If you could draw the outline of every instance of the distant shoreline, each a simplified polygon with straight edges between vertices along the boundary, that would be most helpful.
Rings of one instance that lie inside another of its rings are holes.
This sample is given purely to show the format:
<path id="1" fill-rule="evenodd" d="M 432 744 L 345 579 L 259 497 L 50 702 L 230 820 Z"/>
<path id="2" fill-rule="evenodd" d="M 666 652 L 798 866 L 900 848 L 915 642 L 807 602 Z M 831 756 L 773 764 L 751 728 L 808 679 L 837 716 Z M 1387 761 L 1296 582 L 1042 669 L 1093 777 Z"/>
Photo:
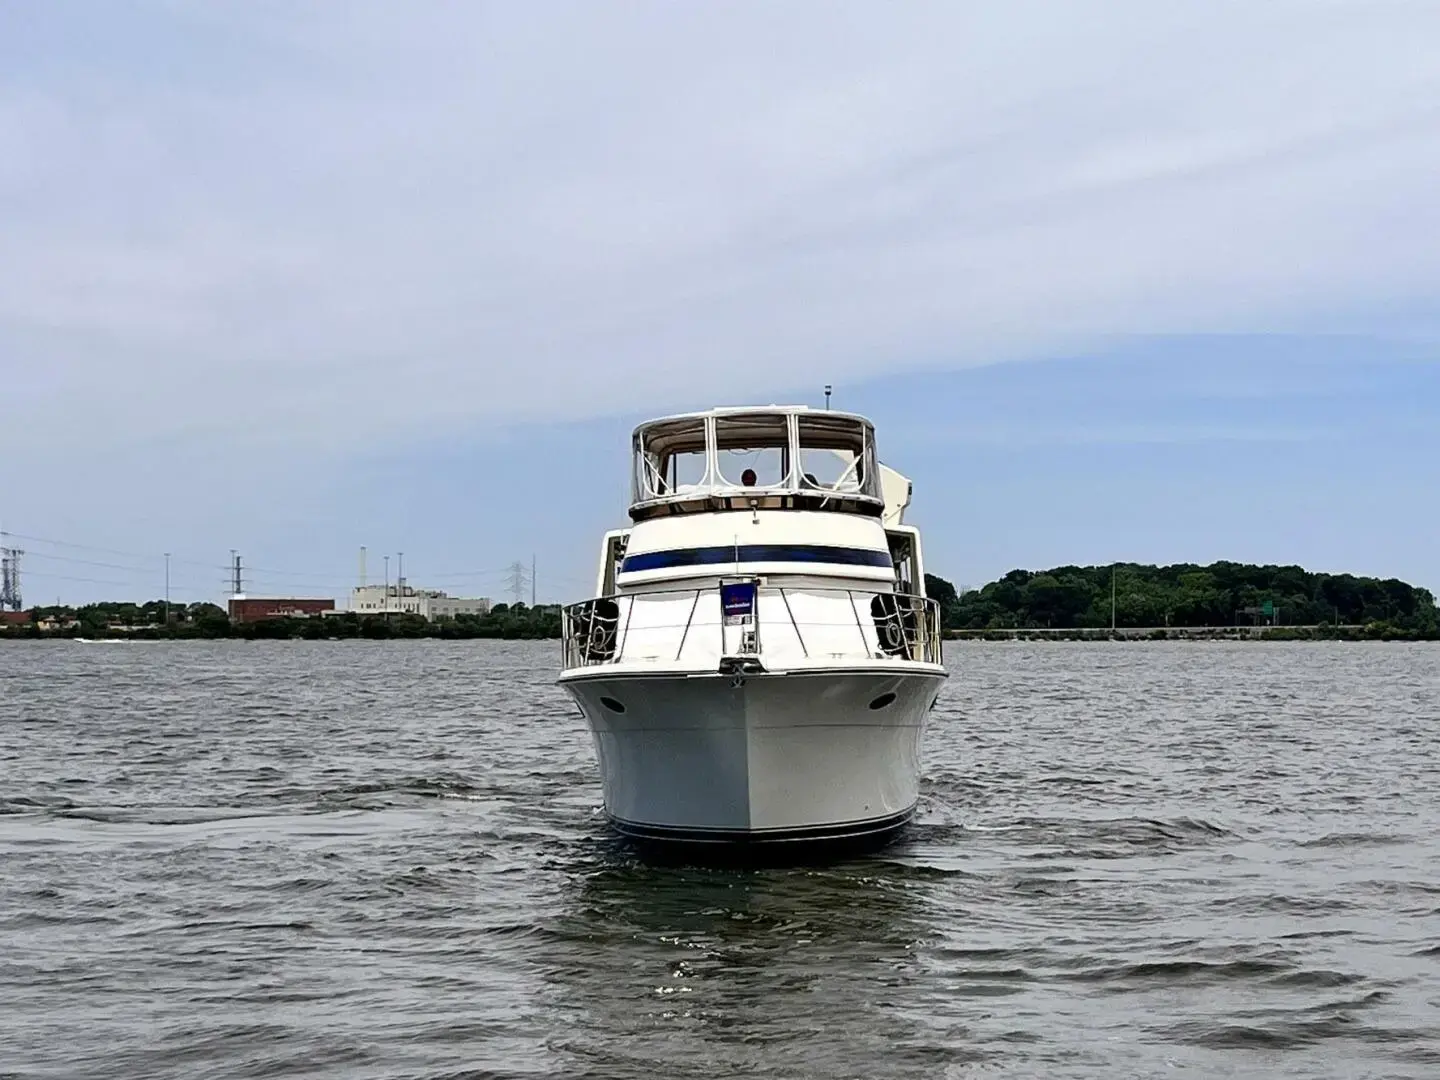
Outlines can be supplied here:
<path id="1" fill-rule="evenodd" d="M 1218 561 L 1210 564 L 1063 566 L 1044 571 L 1015 570 L 977 589 L 959 587 L 931 573 L 924 574 L 923 594 L 939 605 L 944 638 L 950 641 L 1440 641 L 1440 609 L 1431 591 L 1397 580 L 1311 572 L 1297 566 L 1260 565 Z M 560 605 L 497 605 L 487 613 L 431 622 L 414 613 L 327 612 L 317 617 L 278 616 L 255 621 L 232 619 L 225 609 L 210 603 L 175 605 L 154 599 L 145 603 L 101 602 L 79 607 L 36 607 L 25 613 L 0 612 L 0 640 L 74 639 L 115 640 L 231 639 L 378 640 L 460 639 L 560 640 L 564 618 Z"/>
<path id="2" fill-rule="evenodd" d="M 557 635 L 533 633 L 477 632 L 456 632 L 439 629 L 434 633 L 411 632 L 386 636 L 373 634 L 275 633 L 247 633 L 242 630 L 228 633 L 167 632 L 162 628 L 144 628 L 131 631 L 106 631 L 82 633 L 64 632 L 0 632 L 0 641 L 26 642 L 47 641 L 91 644 L 100 643 L 214 642 L 219 641 L 369 641 L 373 642 L 437 640 L 451 641 L 498 640 L 511 641 L 525 640 L 558 642 L 562 639 Z"/>
<path id="3" fill-rule="evenodd" d="M 1015 570 L 977 589 L 960 588 L 933 574 L 925 574 L 926 594 L 940 601 L 948 636 L 958 640 L 1114 640 L 1407 641 L 1440 640 L 1440 609 L 1432 592 L 1397 579 L 1314 572 L 1292 565 L 1261 565 L 1219 561 L 1206 566 L 1191 564 L 1157 565 L 1122 563 L 1094 566 L 1061 566 L 1041 571 Z"/>
<path id="4" fill-rule="evenodd" d="M 1100 643 L 1117 641 L 1131 643 L 1174 642 L 1196 643 L 1225 641 L 1254 642 L 1417 642 L 1440 641 L 1440 634 L 1411 631 L 1381 625 L 1323 626 L 1303 627 L 1115 628 L 1071 628 L 1055 630 L 1031 628 L 943 631 L 944 641 L 954 644 L 991 644 L 1021 642 L 1061 643 L 1066 642 Z M 67 633 L 16 634 L 0 632 L 0 641 L 30 642 L 43 641 L 88 644 L 237 641 L 341 641 L 395 642 L 400 641 L 528 641 L 557 643 L 562 640 L 558 635 L 444 634 L 413 634 L 391 637 L 298 635 L 273 637 L 235 634 L 207 636 L 191 633 L 143 631 L 90 635 Z"/>
<path id="5" fill-rule="evenodd" d="M 368 614 L 352 612 L 328 612 L 322 615 L 288 615 L 255 620 L 233 619 L 216 605 L 201 604 L 167 610 L 162 601 L 141 605 L 107 603 L 80 608 L 32 608 L 27 620 L 0 624 L 0 640 L 160 641 L 165 640 L 301 640 L 482 639 L 559 639 L 562 621 L 559 607 L 552 606 L 500 605 L 483 615 L 462 615 L 433 622 L 414 613 Z"/>
<path id="6" fill-rule="evenodd" d="M 1249 626 L 1210 627 L 1074 628 L 1055 629 L 1025 628 L 970 630 L 947 629 L 943 634 L 947 641 L 978 642 L 1038 641 L 1047 642 L 1072 641 L 1092 642 L 1111 641 L 1269 641 L 1292 642 L 1323 641 L 1359 642 L 1376 641 L 1440 641 L 1440 632 L 1410 630 L 1383 623 L 1366 624 L 1259 627 Z"/>

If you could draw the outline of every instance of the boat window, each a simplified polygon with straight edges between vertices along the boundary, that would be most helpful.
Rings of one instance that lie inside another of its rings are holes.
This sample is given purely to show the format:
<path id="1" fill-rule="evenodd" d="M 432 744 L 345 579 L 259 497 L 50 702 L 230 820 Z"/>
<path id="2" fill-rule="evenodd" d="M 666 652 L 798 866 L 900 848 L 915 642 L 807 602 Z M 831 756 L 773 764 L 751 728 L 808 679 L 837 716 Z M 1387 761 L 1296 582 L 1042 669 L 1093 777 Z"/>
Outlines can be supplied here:
<path id="1" fill-rule="evenodd" d="M 719 481 L 722 485 L 756 488 L 779 488 L 788 486 L 791 471 L 788 417 L 782 414 L 743 414 L 716 418 Z"/>
<path id="2" fill-rule="evenodd" d="M 656 424 L 641 430 L 637 435 L 634 448 L 634 501 L 642 501 L 702 489 L 707 483 L 707 460 L 705 426 L 703 418 Z"/>
<path id="3" fill-rule="evenodd" d="M 873 431 L 869 426 L 853 418 L 818 415 L 800 415 L 798 419 L 798 438 L 802 489 L 880 497 L 878 470 L 875 463 Z"/>

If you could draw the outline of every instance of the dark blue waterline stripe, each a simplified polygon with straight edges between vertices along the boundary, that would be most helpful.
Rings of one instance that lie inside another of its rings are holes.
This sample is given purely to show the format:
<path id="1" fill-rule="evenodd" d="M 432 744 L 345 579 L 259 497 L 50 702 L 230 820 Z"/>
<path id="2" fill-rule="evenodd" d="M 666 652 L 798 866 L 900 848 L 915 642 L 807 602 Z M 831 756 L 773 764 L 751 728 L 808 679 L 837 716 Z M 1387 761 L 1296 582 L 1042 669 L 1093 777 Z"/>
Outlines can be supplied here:
<path id="1" fill-rule="evenodd" d="M 629 555 L 623 561 L 620 569 L 622 573 L 691 566 L 707 566 L 740 563 L 809 563 L 892 568 L 892 557 L 888 551 L 818 545 L 748 544 L 667 550 Z"/>

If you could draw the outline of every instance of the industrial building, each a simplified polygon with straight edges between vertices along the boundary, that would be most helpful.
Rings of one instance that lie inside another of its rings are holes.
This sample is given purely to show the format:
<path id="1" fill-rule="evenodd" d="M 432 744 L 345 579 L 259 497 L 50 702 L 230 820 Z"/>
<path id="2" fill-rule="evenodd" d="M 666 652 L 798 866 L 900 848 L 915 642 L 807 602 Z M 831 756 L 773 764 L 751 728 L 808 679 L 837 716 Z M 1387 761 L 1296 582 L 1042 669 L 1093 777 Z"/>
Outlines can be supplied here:
<path id="1" fill-rule="evenodd" d="M 235 595 L 229 598 L 229 617 L 233 622 L 246 623 L 275 618 L 309 617 L 335 611 L 335 601 L 331 598 L 259 598 Z"/>
<path id="2" fill-rule="evenodd" d="M 486 615 L 492 607 L 489 598 L 472 598 L 450 597 L 444 591 L 414 588 L 406 584 L 400 584 L 358 586 L 352 589 L 350 610 L 362 615 L 397 614 L 414 614 L 431 621 L 453 618 L 459 615 Z"/>

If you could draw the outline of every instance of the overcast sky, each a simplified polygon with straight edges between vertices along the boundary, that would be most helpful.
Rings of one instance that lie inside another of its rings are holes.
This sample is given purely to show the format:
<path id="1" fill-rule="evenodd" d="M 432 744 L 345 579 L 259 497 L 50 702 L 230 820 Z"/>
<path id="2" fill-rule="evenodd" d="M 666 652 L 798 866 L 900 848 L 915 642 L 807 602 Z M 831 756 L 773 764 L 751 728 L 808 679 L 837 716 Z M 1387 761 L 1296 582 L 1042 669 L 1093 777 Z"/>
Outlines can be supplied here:
<path id="1" fill-rule="evenodd" d="M 1435 365 L 1440 268 L 1440 4 L 1394 0 L 1182 0 L 1088 3 L 364 3 L 0 0 L 0 456 L 0 528 L 27 536 L 30 600 L 152 590 L 155 552 L 188 551 L 197 593 L 214 592 L 229 548 L 258 553 L 294 581 L 349 579 L 353 549 L 429 551 L 433 570 L 489 572 L 538 548 L 554 568 L 552 598 L 584 594 L 597 531 L 623 517 L 625 437 L 635 418 L 679 407 L 810 396 L 825 381 L 903 421 L 913 405 L 931 429 L 904 432 L 902 470 L 933 475 L 923 500 L 951 500 L 952 448 L 980 431 L 1012 498 L 1044 501 L 1048 465 L 1017 469 L 1038 435 L 1148 445 L 1135 418 L 1097 421 L 1090 404 L 1143 369 L 1187 386 L 1211 363 L 1233 384 L 1269 364 L 1281 400 L 1296 390 L 1295 350 L 1313 352 L 1406 409 L 1437 387 L 1366 363 Z M 1057 522 L 1052 550 L 1123 551 L 1151 559 L 1233 557 L 1255 537 L 1237 524 L 1196 549 L 1159 536 L 1136 552 L 1135 526 L 1082 517 Z M 1440 512 L 1410 520 L 1413 548 L 1346 569 L 1440 577 Z M 986 539 L 946 531 L 930 540 L 962 577 L 994 575 L 1016 562 Z M 1025 415 L 1026 384 L 1068 361 L 1098 372 L 1043 421 Z M 1003 363 L 1015 394 L 979 417 L 960 400 L 967 368 Z M 1228 442 L 1258 421 L 1219 409 L 1185 438 Z M 1304 483 L 1344 501 L 1331 458 L 1319 453 Z M 1202 455 L 1177 482 L 1233 492 L 1239 479 L 1207 473 Z M 1306 553 L 1328 565 L 1366 555 L 1350 539 Z M 550 491 L 515 490 L 507 475 L 553 485 Z M 599 458 L 618 471 L 608 486 L 589 471 Z M 555 497 L 583 476 L 587 490 L 569 503 Z"/>

